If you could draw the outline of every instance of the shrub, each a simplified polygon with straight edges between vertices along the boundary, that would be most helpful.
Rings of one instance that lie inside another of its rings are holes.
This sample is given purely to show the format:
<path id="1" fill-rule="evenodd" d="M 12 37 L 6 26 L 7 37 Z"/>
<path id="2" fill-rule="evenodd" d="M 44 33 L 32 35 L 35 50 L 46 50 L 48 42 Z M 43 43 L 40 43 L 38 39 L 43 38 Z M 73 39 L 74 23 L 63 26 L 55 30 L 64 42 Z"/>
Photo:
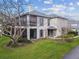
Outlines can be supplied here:
<path id="1" fill-rule="evenodd" d="M 72 42 L 73 40 L 73 38 L 65 38 L 64 40 L 67 42 Z"/>
<path id="2" fill-rule="evenodd" d="M 74 34 L 65 34 L 67 35 L 62 35 L 57 38 L 67 38 L 74 37 Z"/>
<path id="3" fill-rule="evenodd" d="M 68 34 L 73 34 L 74 36 L 78 35 L 78 32 L 76 31 L 69 31 Z"/>
<path id="4" fill-rule="evenodd" d="M 74 34 L 67 34 L 65 35 L 59 36 L 59 39 L 60 37 L 62 41 L 68 42 L 72 42 L 73 40 Z"/>
<path id="5" fill-rule="evenodd" d="M 21 37 L 18 41 L 20 43 L 32 43 L 32 41 L 31 41 L 26 38 Z"/>

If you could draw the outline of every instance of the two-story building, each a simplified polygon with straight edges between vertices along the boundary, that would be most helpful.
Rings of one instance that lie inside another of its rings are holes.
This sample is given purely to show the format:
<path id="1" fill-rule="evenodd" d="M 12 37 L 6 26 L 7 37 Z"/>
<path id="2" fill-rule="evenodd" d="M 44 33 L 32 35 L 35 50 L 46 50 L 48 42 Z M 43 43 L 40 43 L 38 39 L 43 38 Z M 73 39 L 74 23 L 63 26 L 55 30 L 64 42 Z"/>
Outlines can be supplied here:
<path id="1" fill-rule="evenodd" d="M 69 21 L 71 25 L 71 30 L 76 31 L 78 32 L 78 36 L 79 34 L 79 21 L 77 20 L 71 20 Z"/>
<path id="2" fill-rule="evenodd" d="M 0 37 L 2 34 L 2 24 L 0 24 Z"/>
<path id="3" fill-rule="evenodd" d="M 71 26 L 68 19 L 63 17 L 57 16 L 52 17 L 49 21 L 50 21 L 50 26 L 52 26 L 56 28 L 57 29 L 55 33 L 57 34 L 55 35 L 56 37 L 61 35 L 64 34 L 62 35 L 67 34 L 67 32 L 71 30 Z"/>
<path id="4" fill-rule="evenodd" d="M 68 20 L 68 19 L 61 17 L 56 16 L 52 17 L 46 15 L 37 11 L 30 11 L 32 12 L 28 12 L 26 13 L 21 15 L 21 20 L 20 18 L 21 24 L 22 26 L 20 28 L 22 27 L 22 29 L 25 28 L 25 31 L 23 32 L 23 36 L 30 40 L 31 39 L 36 39 L 49 37 L 49 38 L 53 37 L 51 38 L 59 36 L 63 34 L 66 34 L 69 29 L 70 31 L 70 26 Z M 16 20 L 17 22 L 18 25 L 18 19 Z"/>
<path id="5" fill-rule="evenodd" d="M 0 37 L 2 34 L 2 25 L 1 20 L 2 22 L 2 16 L 0 12 Z"/>

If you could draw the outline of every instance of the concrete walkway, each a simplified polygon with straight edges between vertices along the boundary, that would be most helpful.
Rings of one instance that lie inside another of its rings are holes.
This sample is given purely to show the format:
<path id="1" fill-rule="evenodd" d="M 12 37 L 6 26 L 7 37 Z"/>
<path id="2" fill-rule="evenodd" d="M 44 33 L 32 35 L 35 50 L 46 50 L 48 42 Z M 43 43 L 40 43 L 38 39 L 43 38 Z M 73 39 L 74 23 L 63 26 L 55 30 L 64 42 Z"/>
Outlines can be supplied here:
<path id="1" fill-rule="evenodd" d="M 79 46 L 76 47 L 70 51 L 67 55 L 64 56 L 64 59 L 79 59 Z"/>
<path id="2" fill-rule="evenodd" d="M 79 36 L 74 36 L 76 37 L 72 37 L 70 38 L 74 38 L 74 39 L 79 37 Z M 53 38 L 54 39 L 63 39 L 61 38 L 55 38 L 57 37 Z"/>
<path id="3" fill-rule="evenodd" d="M 78 38 L 79 36 L 74 36 L 76 37 L 72 37 L 74 38 Z"/>

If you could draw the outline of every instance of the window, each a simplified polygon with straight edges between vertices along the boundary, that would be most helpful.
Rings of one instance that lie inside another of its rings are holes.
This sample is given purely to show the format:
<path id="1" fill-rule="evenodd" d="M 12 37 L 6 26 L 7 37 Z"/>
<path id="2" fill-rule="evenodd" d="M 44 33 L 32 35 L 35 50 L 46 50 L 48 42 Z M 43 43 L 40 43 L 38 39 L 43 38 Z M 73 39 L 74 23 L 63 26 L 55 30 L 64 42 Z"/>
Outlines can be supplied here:
<path id="1" fill-rule="evenodd" d="M 43 30 L 40 30 L 40 37 L 43 37 Z"/>
<path id="2" fill-rule="evenodd" d="M 20 17 L 20 19 L 19 18 L 16 18 L 16 25 L 20 25 L 19 22 L 21 23 L 21 26 L 27 26 L 27 16 L 22 16 L 22 17 Z M 19 21 L 20 20 L 20 21 Z"/>
<path id="3" fill-rule="evenodd" d="M 21 24 L 22 26 L 26 26 L 27 24 L 27 16 L 23 17 L 21 19 Z"/>
<path id="4" fill-rule="evenodd" d="M 50 26 L 50 19 L 48 19 L 48 26 Z"/>
<path id="5" fill-rule="evenodd" d="M 37 26 L 37 16 L 35 16 L 31 15 L 30 18 L 30 26 Z"/>
<path id="6" fill-rule="evenodd" d="M 66 30 L 65 32 L 66 28 L 62 27 L 64 28 L 61 28 L 62 32 L 62 34 L 65 34 Z"/>
<path id="7" fill-rule="evenodd" d="M 43 17 L 40 17 L 40 26 L 43 26 L 44 24 L 44 22 Z"/>

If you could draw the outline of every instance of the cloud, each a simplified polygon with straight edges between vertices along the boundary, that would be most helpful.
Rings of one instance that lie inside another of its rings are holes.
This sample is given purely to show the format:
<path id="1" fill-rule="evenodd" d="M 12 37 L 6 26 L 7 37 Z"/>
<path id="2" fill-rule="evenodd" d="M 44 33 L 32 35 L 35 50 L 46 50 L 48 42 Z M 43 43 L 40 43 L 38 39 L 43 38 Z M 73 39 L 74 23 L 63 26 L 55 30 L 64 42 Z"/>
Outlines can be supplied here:
<path id="1" fill-rule="evenodd" d="M 62 5 L 53 5 L 53 7 L 49 8 L 44 8 L 41 10 L 45 11 L 49 11 L 58 12 L 66 9 L 66 6 Z"/>
<path id="2" fill-rule="evenodd" d="M 26 2 L 29 2 L 29 0 L 26 0 Z"/>
<path id="3" fill-rule="evenodd" d="M 43 8 L 42 10 L 46 12 L 48 14 L 52 14 L 52 13 L 66 17 L 66 16 L 71 18 L 72 19 L 79 20 L 79 15 L 76 11 L 75 12 L 76 8 L 75 6 L 68 6 L 61 4 L 60 5 L 58 4 L 54 5 L 52 7 L 48 8 Z M 71 5 L 73 5 L 72 2 Z"/>
<path id="4" fill-rule="evenodd" d="M 79 21 L 79 14 L 77 13 L 69 13 L 66 15 L 72 18 L 72 19 L 77 20 Z"/>
<path id="5" fill-rule="evenodd" d="M 53 13 L 62 16 L 66 17 L 66 16 L 76 20 L 79 20 L 79 14 L 75 12 L 74 13 L 72 12 L 75 9 L 75 7 L 68 7 L 63 5 L 55 5 L 55 6 L 53 6 L 52 8 L 43 8 L 42 10 L 45 11 L 49 14 L 51 14 Z M 68 9 L 66 10 L 66 9 Z M 68 11 L 67 11 L 68 10 Z"/>
<path id="6" fill-rule="evenodd" d="M 44 4 L 52 4 L 54 2 L 51 0 L 44 0 L 44 2 L 43 0 Z"/>
<path id="7" fill-rule="evenodd" d="M 48 8 L 44 8 L 41 10 L 45 11 L 49 9 Z"/>
<path id="8" fill-rule="evenodd" d="M 53 13 L 61 16 L 68 17 L 75 20 L 79 20 L 79 13 L 75 10 L 79 8 L 76 7 L 79 6 L 79 2 L 71 2 L 69 3 L 67 4 L 69 5 L 59 4 L 53 4 L 53 6 L 48 8 L 43 8 L 42 10 L 48 14 L 52 14 Z M 45 4 L 52 4 L 50 3 L 49 2 L 49 0 L 44 0 L 42 1 L 46 1 Z M 62 0 L 60 1 L 64 1 L 66 0 Z M 75 3 L 75 4 L 74 5 L 74 3 Z M 47 1 L 48 1 L 48 2 L 47 2 Z"/>
<path id="9" fill-rule="evenodd" d="M 59 5 L 53 5 L 53 7 L 49 8 L 44 8 L 41 10 L 46 11 L 50 11 L 48 12 L 52 11 L 57 13 L 58 11 L 58 13 L 61 12 L 65 11 L 66 13 L 66 11 L 71 12 L 76 9 L 75 7 L 71 6 Z"/>
<path id="10" fill-rule="evenodd" d="M 37 1 L 41 1 L 43 0 L 39 0 Z"/>
<path id="11" fill-rule="evenodd" d="M 67 7 L 64 5 L 53 5 L 53 8 L 61 9 L 65 9 Z"/>
<path id="12" fill-rule="evenodd" d="M 66 0 L 62 0 L 60 1 L 64 1 Z"/>
<path id="13" fill-rule="evenodd" d="M 75 7 L 69 7 L 69 9 L 70 11 L 75 10 Z"/>
<path id="14" fill-rule="evenodd" d="M 78 7 L 79 6 L 79 2 L 77 2 Z"/>
<path id="15" fill-rule="evenodd" d="M 68 4 L 71 6 L 75 5 L 71 2 L 71 3 Z"/>
<path id="16" fill-rule="evenodd" d="M 42 10 L 48 13 L 48 14 L 52 14 L 52 13 L 60 15 L 66 14 L 65 13 L 66 6 L 62 5 L 53 5 L 53 7 L 49 8 L 43 8 Z"/>
<path id="17" fill-rule="evenodd" d="M 33 8 L 38 9 L 38 7 L 36 6 Z"/>

